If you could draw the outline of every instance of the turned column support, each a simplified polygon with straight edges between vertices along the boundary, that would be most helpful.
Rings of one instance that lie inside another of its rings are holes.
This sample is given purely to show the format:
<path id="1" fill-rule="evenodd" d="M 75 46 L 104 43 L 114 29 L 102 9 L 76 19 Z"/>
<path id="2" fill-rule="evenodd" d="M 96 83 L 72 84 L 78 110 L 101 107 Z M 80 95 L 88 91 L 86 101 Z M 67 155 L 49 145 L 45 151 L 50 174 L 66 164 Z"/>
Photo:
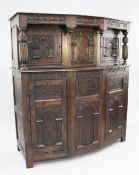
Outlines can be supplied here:
<path id="1" fill-rule="evenodd" d="M 20 67 L 21 70 L 26 69 L 27 69 L 28 54 L 28 47 L 27 40 L 26 27 L 21 27 L 23 28 L 19 28 L 18 43 L 19 41 L 19 57 L 20 63 L 21 69 Z"/>
<path id="2" fill-rule="evenodd" d="M 123 35 L 124 35 L 123 39 L 122 52 L 123 64 L 121 65 L 126 65 L 126 61 L 128 57 L 128 44 L 127 46 L 128 40 L 128 36 L 127 38 L 128 32 L 127 31 L 123 31 Z"/>

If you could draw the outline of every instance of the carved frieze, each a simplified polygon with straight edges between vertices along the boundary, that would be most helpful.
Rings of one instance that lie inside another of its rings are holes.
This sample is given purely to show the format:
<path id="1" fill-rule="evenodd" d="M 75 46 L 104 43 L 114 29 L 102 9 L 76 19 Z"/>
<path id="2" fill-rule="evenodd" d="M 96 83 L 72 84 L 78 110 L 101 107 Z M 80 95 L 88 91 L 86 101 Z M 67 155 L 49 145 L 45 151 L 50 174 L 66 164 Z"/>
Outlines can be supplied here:
<path id="1" fill-rule="evenodd" d="M 80 24 L 85 25 L 89 25 L 94 26 L 92 25 L 97 26 L 99 25 L 99 18 L 91 17 L 87 16 L 85 17 L 81 16 L 77 16 L 76 21 L 77 19 L 77 24 L 82 25 Z"/>
<path id="2" fill-rule="evenodd" d="M 57 24 L 61 24 L 65 23 L 65 16 L 63 15 L 57 15 L 43 14 L 30 14 L 29 16 L 28 14 L 27 22 L 30 23 L 41 23 L 39 24 L 44 23 L 45 24 L 46 23 L 50 23 L 51 24 L 56 23 Z"/>
<path id="3" fill-rule="evenodd" d="M 108 29 L 109 28 L 122 29 L 128 29 L 128 22 L 120 21 L 121 20 L 108 19 L 107 22 Z"/>
<path id="4" fill-rule="evenodd" d="M 43 80 L 50 79 L 65 79 L 66 77 L 66 72 L 48 72 L 44 73 L 35 73 L 31 74 L 31 79 L 34 80 L 42 80 L 45 79 Z"/>
<path id="5" fill-rule="evenodd" d="M 77 79 L 80 78 L 85 78 L 98 77 L 100 76 L 100 71 L 80 71 L 82 72 L 77 72 Z"/>

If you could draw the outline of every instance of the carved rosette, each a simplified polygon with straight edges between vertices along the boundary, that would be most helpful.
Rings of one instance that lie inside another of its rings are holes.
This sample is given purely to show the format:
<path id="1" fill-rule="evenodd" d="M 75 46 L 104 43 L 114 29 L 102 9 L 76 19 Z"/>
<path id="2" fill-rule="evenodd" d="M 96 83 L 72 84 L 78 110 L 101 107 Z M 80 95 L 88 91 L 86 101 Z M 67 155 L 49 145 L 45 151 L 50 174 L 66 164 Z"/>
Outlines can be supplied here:
<path id="1" fill-rule="evenodd" d="M 27 29 L 23 28 L 18 30 L 20 30 L 18 37 L 19 45 L 19 58 L 21 66 L 21 69 L 26 69 L 27 67 L 28 56 L 28 52 L 27 37 L 26 30 Z"/>

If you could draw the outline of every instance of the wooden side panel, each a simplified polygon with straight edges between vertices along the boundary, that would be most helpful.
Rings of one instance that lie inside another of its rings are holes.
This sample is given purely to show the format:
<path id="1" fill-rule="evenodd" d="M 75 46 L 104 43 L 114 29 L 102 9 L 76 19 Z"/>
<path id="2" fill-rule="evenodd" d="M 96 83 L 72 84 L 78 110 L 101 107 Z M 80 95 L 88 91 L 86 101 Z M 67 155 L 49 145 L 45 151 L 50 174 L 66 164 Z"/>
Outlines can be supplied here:
<path id="1" fill-rule="evenodd" d="M 18 70 L 19 66 L 18 51 L 18 44 L 17 37 L 18 33 L 17 26 L 13 26 L 15 27 L 11 28 L 11 36 L 12 50 L 12 67 L 17 68 Z"/>
<path id="2" fill-rule="evenodd" d="M 14 102 L 15 115 L 16 129 L 17 138 L 18 150 L 20 146 L 20 150 L 22 150 L 25 155 L 25 146 L 24 129 L 23 116 L 22 99 L 22 90 L 21 79 L 21 75 L 18 71 L 14 70 L 13 71 L 13 86 Z"/>

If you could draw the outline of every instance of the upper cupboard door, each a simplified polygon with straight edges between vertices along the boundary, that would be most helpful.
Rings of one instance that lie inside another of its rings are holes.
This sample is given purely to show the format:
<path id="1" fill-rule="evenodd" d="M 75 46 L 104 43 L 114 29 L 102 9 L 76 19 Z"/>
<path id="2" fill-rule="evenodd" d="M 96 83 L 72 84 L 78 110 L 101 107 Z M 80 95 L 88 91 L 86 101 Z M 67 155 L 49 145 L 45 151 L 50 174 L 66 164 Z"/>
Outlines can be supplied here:
<path id="1" fill-rule="evenodd" d="M 67 124 L 66 111 L 66 73 L 62 72 L 49 72 L 45 73 L 37 73 L 31 74 L 31 81 L 30 85 L 32 95 L 31 98 L 30 102 L 31 108 L 31 113 L 32 135 L 32 141 L 34 146 L 35 156 L 37 151 L 38 155 L 38 156 L 43 153 L 49 153 L 61 151 L 66 152 L 67 148 L 67 133 L 66 129 Z"/>
<path id="2" fill-rule="evenodd" d="M 76 29 L 71 34 L 71 65 L 74 66 L 90 65 L 95 64 L 94 55 L 94 31 L 90 28 L 82 27 L 80 27 Z"/>
<path id="3" fill-rule="evenodd" d="M 28 66 L 46 66 L 57 65 L 61 65 L 62 63 L 61 59 L 62 55 L 61 47 L 62 45 L 62 34 L 60 28 L 56 27 L 56 26 L 52 28 L 51 26 L 46 26 L 48 27 L 29 27 L 27 34 L 28 38 L 29 56 Z"/>

